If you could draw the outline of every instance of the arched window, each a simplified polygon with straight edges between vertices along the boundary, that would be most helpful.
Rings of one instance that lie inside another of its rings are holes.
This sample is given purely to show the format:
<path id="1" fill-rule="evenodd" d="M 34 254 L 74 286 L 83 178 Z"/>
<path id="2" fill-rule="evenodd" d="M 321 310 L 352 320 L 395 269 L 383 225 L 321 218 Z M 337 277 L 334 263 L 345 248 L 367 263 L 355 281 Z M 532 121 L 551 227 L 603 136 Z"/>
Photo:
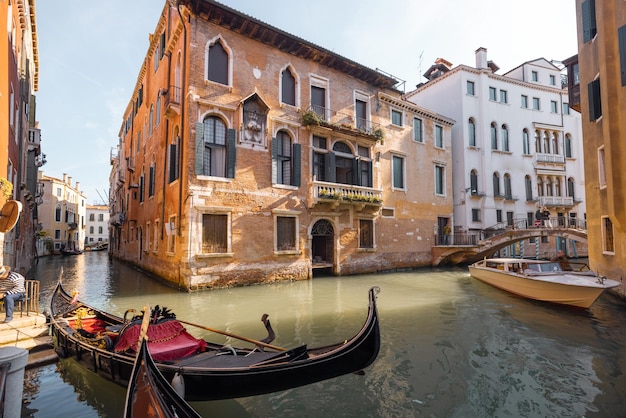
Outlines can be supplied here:
<path id="1" fill-rule="evenodd" d="M 497 128 L 497 125 L 494 121 L 491 125 L 490 129 L 491 141 L 491 149 L 493 150 L 497 150 L 498 148 Z"/>
<path id="2" fill-rule="evenodd" d="M 537 179 L 537 188 L 539 198 L 544 196 L 544 188 L 543 179 L 540 175 Z"/>
<path id="3" fill-rule="evenodd" d="M 502 125 L 501 129 L 502 139 L 502 150 L 506 152 L 510 151 L 509 146 L 509 135 L 508 128 L 506 125 Z"/>
<path id="4" fill-rule="evenodd" d="M 571 136 L 570 134 L 566 134 L 565 139 L 565 156 L 568 158 L 572 158 L 572 141 Z"/>
<path id="5" fill-rule="evenodd" d="M 468 134 L 469 146 L 476 146 L 476 129 L 475 122 L 473 118 L 469 118 L 468 123 Z"/>
<path id="6" fill-rule="evenodd" d="M 540 136 L 540 133 L 537 129 L 535 132 L 535 152 L 537 153 L 541 153 L 542 151 Z"/>
<path id="7" fill-rule="evenodd" d="M 209 116 L 202 122 L 203 130 L 203 134 L 200 139 L 201 141 L 200 145 L 197 149 L 201 157 L 201 161 L 196 160 L 196 168 L 197 174 L 204 175 L 222 177 L 226 177 L 226 126 L 220 118 L 213 116 Z"/>
<path id="8" fill-rule="evenodd" d="M 219 40 L 215 42 L 215 43 L 209 46 L 208 55 L 208 64 L 207 79 L 221 84 L 228 85 L 229 83 L 229 58 L 227 52 Z"/>
<path id="9" fill-rule="evenodd" d="M 511 200 L 512 198 L 512 193 L 511 178 L 509 174 L 508 173 L 504 175 L 504 194 L 506 199 Z"/>
<path id="10" fill-rule="evenodd" d="M 552 179 L 549 177 L 548 177 L 545 185 L 546 191 L 546 196 L 554 196 L 554 193 Z"/>
<path id="11" fill-rule="evenodd" d="M 543 153 L 547 153 L 548 155 L 551 151 L 550 150 L 550 145 L 549 134 L 548 132 L 544 132 L 543 137 Z"/>
<path id="12" fill-rule="evenodd" d="M 532 184 L 532 180 L 530 176 L 526 174 L 525 179 L 525 187 L 526 197 L 526 201 L 533 201 Z"/>
<path id="13" fill-rule="evenodd" d="M 524 129 L 522 134 L 523 140 L 523 153 L 526 154 L 530 154 L 529 134 L 527 129 Z"/>
<path id="14" fill-rule="evenodd" d="M 573 178 L 568 178 L 567 185 L 567 192 L 569 197 L 575 198 L 575 183 Z"/>
<path id="15" fill-rule="evenodd" d="M 154 106 L 152 103 L 150 107 L 149 117 L 148 136 L 151 136 L 153 131 L 154 113 Z"/>
<path id="16" fill-rule="evenodd" d="M 156 107 L 155 113 L 156 111 L 155 120 L 155 125 L 158 126 L 160 125 L 161 105 L 161 94 L 158 94 L 157 96 Z"/>
<path id="17" fill-rule="evenodd" d="M 493 193 L 494 197 L 496 197 L 501 196 L 500 189 L 500 181 L 499 174 L 496 172 L 494 172 L 493 177 Z"/>
<path id="18" fill-rule="evenodd" d="M 289 68 L 287 68 L 282 71 L 281 78 L 281 102 L 287 104 L 294 106 L 296 105 L 296 82 L 295 78 Z"/>
<path id="19" fill-rule="evenodd" d="M 273 161 L 275 164 L 275 179 L 274 183 L 280 184 L 291 185 L 292 183 L 292 140 L 287 132 L 282 130 L 277 133 L 276 138 L 273 139 Z"/>
<path id="20" fill-rule="evenodd" d="M 168 154 L 168 182 L 171 183 L 179 178 L 179 144 L 180 140 L 178 130 L 178 126 L 174 130 L 173 139 L 169 145 Z"/>
<path id="21" fill-rule="evenodd" d="M 55 222 L 61 222 L 62 218 L 62 213 L 61 206 L 62 205 L 58 204 L 55 209 Z"/>
<path id="22" fill-rule="evenodd" d="M 335 156 L 335 182 L 343 184 L 354 184 L 354 177 L 357 172 L 355 169 L 355 160 L 354 155 L 350 147 L 345 142 L 338 141 L 333 145 L 333 149 Z"/>
<path id="23" fill-rule="evenodd" d="M 553 132 L 552 135 L 552 153 L 555 154 L 559 154 L 558 138 L 558 134 L 557 132 Z"/>
<path id="24" fill-rule="evenodd" d="M 472 170 L 470 174 L 470 180 L 471 194 L 473 194 L 474 195 L 478 193 L 478 175 L 476 170 Z"/>
<path id="25" fill-rule="evenodd" d="M 554 184 L 555 190 L 555 196 L 562 196 L 561 191 L 561 178 L 557 177 L 555 180 Z"/>

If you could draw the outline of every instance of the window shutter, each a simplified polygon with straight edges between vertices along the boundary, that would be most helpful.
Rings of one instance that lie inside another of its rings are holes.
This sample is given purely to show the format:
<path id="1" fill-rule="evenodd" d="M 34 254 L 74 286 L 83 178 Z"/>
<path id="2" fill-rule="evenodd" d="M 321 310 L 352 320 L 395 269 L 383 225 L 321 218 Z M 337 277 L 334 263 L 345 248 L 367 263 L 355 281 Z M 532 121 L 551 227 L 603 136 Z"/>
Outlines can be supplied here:
<path id="1" fill-rule="evenodd" d="M 177 179 L 177 144 L 171 143 L 169 149 L 169 181 L 170 183 Z"/>
<path id="2" fill-rule="evenodd" d="M 165 52 L 165 46 L 166 48 L 165 40 L 166 42 L 165 33 L 162 33 L 160 37 L 160 58 L 162 58 Z"/>
<path id="3" fill-rule="evenodd" d="M 329 153 L 325 154 L 325 162 L 326 174 L 325 172 L 326 178 L 326 182 L 330 182 L 332 183 L 336 182 L 335 161 L 335 154 L 331 152 L 332 153 Z"/>
<path id="4" fill-rule="evenodd" d="M 620 57 L 621 85 L 626 87 L 626 24 L 618 29 L 618 33 L 619 53 Z"/>
<path id="5" fill-rule="evenodd" d="M 226 154 L 227 162 L 227 169 L 226 178 L 235 178 L 236 152 L 236 129 L 227 129 L 227 144 L 226 148 L 227 156 Z"/>
<path id="6" fill-rule="evenodd" d="M 271 175 L 272 179 L 272 184 L 277 184 L 278 182 L 278 157 L 277 159 L 279 148 L 279 142 L 276 138 L 272 138 L 272 167 L 271 165 L 272 171 Z"/>
<path id="7" fill-rule="evenodd" d="M 300 143 L 294 143 L 292 147 L 292 159 L 293 163 L 292 178 L 292 185 L 297 187 L 301 187 L 301 150 L 302 148 Z"/>
<path id="8" fill-rule="evenodd" d="M 204 141 L 204 124 L 201 122 L 196 122 L 196 147 L 195 166 L 195 170 L 197 175 L 203 175 L 203 163 Z"/>
<path id="9" fill-rule="evenodd" d="M 595 0 L 587 0 L 582 2 L 581 7 L 582 16 L 583 36 L 583 42 L 589 42 L 595 36 L 596 32 Z"/>
<path id="10" fill-rule="evenodd" d="M 366 161 L 368 162 L 364 162 L 368 165 L 368 184 L 365 186 L 369 187 L 373 187 L 373 165 L 372 161 Z"/>
<path id="11" fill-rule="evenodd" d="M 360 172 L 361 164 L 360 160 L 356 158 L 352 160 L 352 184 L 354 185 L 361 186 L 360 177 Z"/>
<path id="12" fill-rule="evenodd" d="M 601 80 L 597 79 L 588 84 L 588 93 L 590 121 L 594 121 L 600 118 L 602 114 L 601 106 L 600 85 L 600 81 Z"/>

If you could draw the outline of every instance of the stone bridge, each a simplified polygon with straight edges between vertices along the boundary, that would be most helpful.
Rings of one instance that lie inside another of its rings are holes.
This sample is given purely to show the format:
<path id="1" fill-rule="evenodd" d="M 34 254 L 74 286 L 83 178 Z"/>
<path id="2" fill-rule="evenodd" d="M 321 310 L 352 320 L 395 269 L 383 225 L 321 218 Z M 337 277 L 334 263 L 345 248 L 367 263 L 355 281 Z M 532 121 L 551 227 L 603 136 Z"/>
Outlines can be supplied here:
<path id="1" fill-rule="evenodd" d="M 431 248 L 432 262 L 433 266 L 444 265 L 469 264 L 484 258 L 492 256 L 497 251 L 517 242 L 527 240 L 531 238 L 538 237 L 558 236 L 568 240 L 572 240 L 583 243 L 587 243 L 587 233 L 586 229 L 564 227 L 560 227 L 546 228 L 545 227 L 535 228 L 522 228 L 508 227 L 501 230 L 494 231 L 489 237 L 479 240 L 476 245 L 439 245 Z"/>

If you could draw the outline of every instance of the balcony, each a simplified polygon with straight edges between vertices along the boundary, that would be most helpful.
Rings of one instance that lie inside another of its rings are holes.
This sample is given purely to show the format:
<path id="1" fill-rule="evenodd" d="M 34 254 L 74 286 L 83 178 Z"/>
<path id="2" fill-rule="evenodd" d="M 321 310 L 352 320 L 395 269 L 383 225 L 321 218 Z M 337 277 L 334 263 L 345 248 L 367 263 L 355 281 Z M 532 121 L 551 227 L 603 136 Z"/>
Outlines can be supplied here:
<path id="1" fill-rule="evenodd" d="M 28 150 L 30 151 L 35 150 L 39 150 L 40 149 L 41 137 L 41 130 L 37 128 L 29 128 L 28 137 Z"/>
<path id="2" fill-rule="evenodd" d="M 366 206 L 370 206 L 378 208 L 382 206 L 382 191 L 366 187 L 350 185 L 343 185 L 334 183 L 320 182 L 313 182 L 313 205 L 324 203 L 329 203 L 334 209 L 341 204 L 355 206 L 358 210 L 362 210 Z"/>
<path id="3" fill-rule="evenodd" d="M 165 117 L 171 119 L 180 115 L 181 101 L 181 87 L 171 86 L 166 90 L 161 92 L 163 99 L 164 103 Z"/>
<path id="4" fill-rule="evenodd" d="M 336 111 L 319 106 L 312 105 L 302 114 L 301 125 L 314 127 L 319 126 L 350 135 L 354 135 L 378 141 L 384 140 L 384 132 L 380 124 L 371 122 L 372 121 L 362 118 L 356 118 L 353 114 Z"/>
<path id="5" fill-rule="evenodd" d="M 541 153 L 537 153 L 533 155 L 533 164 L 536 169 L 549 169 L 563 171 L 565 170 L 565 164 L 566 160 L 564 155 L 554 154 Z"/>
<path id="6" fill-rule="evenodd" d="M 542 207 L 574 207 L 574 197 L 552 196 L 540 196 L 538 199 L 538 205 Z"/>

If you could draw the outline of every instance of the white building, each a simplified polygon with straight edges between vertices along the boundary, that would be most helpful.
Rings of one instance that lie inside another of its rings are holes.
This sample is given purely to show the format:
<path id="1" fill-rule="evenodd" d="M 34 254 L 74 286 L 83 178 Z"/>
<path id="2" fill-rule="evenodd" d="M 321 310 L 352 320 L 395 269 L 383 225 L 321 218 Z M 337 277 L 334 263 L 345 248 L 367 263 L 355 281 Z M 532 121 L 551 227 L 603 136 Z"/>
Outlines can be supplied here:
<path id="1" fill-rule="evenodd" d="M 40 223 L 42 227 L 41 236 L 50 242 L 49 251 L 58 251 L 63 247 L 71 249 L 83 249 L 85 230 L 86 197 L 80 190 L 80 183 L 76 182 L 73 187 L 71 177 L 64 173 L 62 179 L 46 176 L 39 170 L 39 181 L 43 186 L 42 202 L 38 210 Z"/>
<path id="2" fill-rule="evenodd" d="M 479 48 L 476 52 L 476 67 L 461 65 L 455 67 L 441 58 L 423 75 L 429 80 L 407 94 L 407 99 L 419 105 L 445 115 L 457 121 L 452 130 L 453 183 L 454 205 L 454 234 L 478 235 L 487 228 L 522 227 L 534 224 L 536 210 L 546 207 L 553 221 L 583 226 L 586 218 L 581 115 L 569 108 L 567 88 L 563 88 L 560 68 L 543 58 L 527 62 L 503 75 L 494 74 L 499 69 L 493 62 L 487 60 L 487 49 Z M 575 253 L 577 249 L 558 237 L 552 242 L 559 249 Z"/>
<path id="3" fill-rule="evenodd" d="M 88 205 L 86 207 L 85 247 L 89 247 L 103 243 L 108 243 L 108 232 L 109 210 L 108 206 L 104 205 Z"/>

